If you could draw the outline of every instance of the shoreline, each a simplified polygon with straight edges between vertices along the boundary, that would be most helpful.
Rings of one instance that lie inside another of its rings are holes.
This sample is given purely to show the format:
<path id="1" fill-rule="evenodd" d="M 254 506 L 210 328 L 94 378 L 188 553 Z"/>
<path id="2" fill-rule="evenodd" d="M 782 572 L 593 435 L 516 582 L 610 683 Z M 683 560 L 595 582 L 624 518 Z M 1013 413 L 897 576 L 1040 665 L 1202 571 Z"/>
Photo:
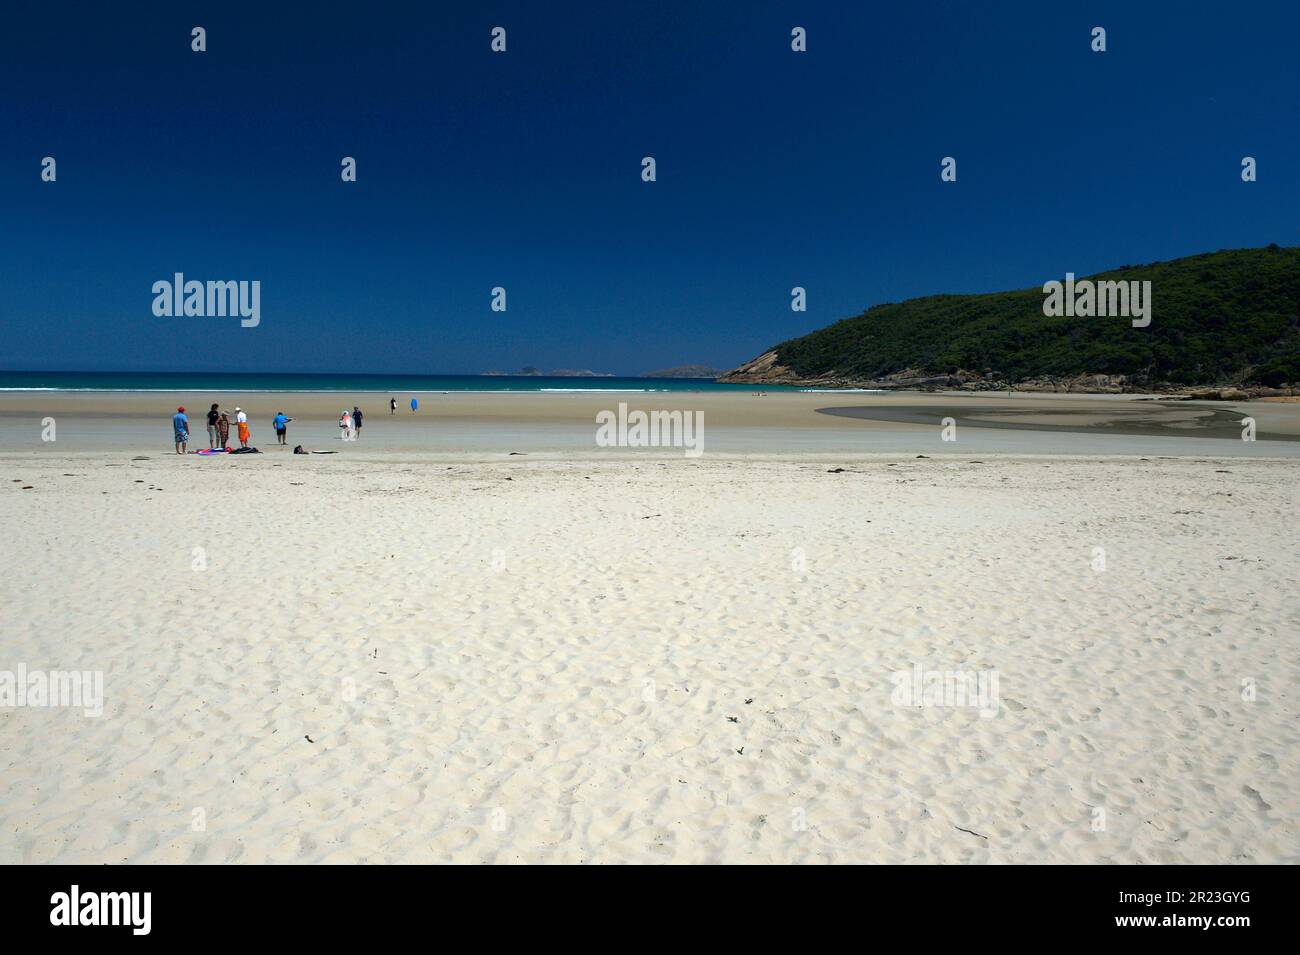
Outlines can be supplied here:
<path id="1" fill-rule="evenodd" d="M 180 394 L 190 390 L 211 394 L 293 394 L 316 395 L 349 394 L 381 396 L 439 394 L 447 395 L 530 394 L 636 394 L 753 394 L 767 390 L 771 394 L 853 394 L 936 396 L 983 398 L 1053 398 L 1087 400 L 1192 401 L 1209 403 L 1300 402 L 1300 394 L 1291 389 L 1274 389 L 1266 393 L 1242 393 L 1232 397 L 1211 397 L 1208 393 L 1232 392 L 1236 388 L 1170 391 L 1100 391 L 1020 389 L 925 389 L 857 386 L 831 387 L 783 382 L 746 384 L 731 382 L 718 382 L 730 386 L 727 390 L 710 388 L 555 388 L 411 389 L 372 389 L 236 388 L 220 387 L 185 389 L 22 387 L 0 387 L 0 397 L 33 394 Z"/>

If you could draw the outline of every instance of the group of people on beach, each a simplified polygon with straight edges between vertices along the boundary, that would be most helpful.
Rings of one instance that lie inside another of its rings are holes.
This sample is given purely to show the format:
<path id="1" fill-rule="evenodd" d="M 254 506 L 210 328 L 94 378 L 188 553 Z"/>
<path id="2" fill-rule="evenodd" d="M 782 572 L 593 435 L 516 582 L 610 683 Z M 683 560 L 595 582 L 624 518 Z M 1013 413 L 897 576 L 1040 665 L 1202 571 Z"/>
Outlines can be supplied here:
<path id="1" fill-rule="evenodd" d="M 396 397 L 390 397 L 389 408 L 390 406 L 390 415 L 395 415 L 398 407 Z M 410 400 L 410 409 L 412 414 L 415 414 L 418 410 L 418 406 L 419 406 L 417 397 L 412 396 Z"/>
<path id="2" fill-rule="evenodd" d="M 238 440 L 242 448 L 248 448 L 251 437 L 247 414 L 237 405 L 232 412 L 220 408 L 219 403 L 213 403 L 207 414 L 207 431 L 209 439 L 209 449 L 229 450 L 231 419 L 233 415 Z M 187 453 L 189 438 L 189 421 L 184 406 L 180 406 L 173 417 L 174 439 L 177 454 Z M 292 420 L 279 411 L 273 423 L 282 445 L 287 422 Z"/>
<path id="3" fill-rule="evenodd" d="M 355 405 L 350 413 L 345 407 L 341 415 L 339 423 L 343 440 L 347 441 L 359 439 L 363 422 L 363 412 Z"/>
<path id="4" fill-rule="evenodd" d="M 241 450 L 250 450 L 251 435 L 247 415 L 238 405 L 230 412 L 220 407 L 219 403 L 213 403 L 207 414 L 207 429 L 209 440 L 209 450 L 232 451 L 229 445 L 232 416 Z M 344 409 L 339 420 L 342 439 L 350 441 L 359 439 L 364 415 L 358 405 L 350 411 Z M 190 437 L 189 421 L 184 406 L 180 406 L 173 418 L 174 441 L 177 454 L 187 454 Z M 279 410 L 272 422 L 279 445 L 287 445 L 287 424 L 293 420 Z M 390 398 L 390 413 L 395 414 L 397 406 L 396 398 Z M 418 409 L 418 400 L 412 396 L 411 403 L 412 414 Z"/>

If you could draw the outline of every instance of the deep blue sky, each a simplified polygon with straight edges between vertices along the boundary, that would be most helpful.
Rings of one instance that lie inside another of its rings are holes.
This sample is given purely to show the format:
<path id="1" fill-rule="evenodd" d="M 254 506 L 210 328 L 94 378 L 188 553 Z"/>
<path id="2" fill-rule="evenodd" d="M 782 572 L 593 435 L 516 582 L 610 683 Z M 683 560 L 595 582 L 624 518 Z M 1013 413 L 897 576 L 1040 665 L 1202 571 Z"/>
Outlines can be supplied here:
<path id="1" fill-rule="evenodd" d="M 238 4 L 7 3 L 0 35 L 0 369 L 470 373 L 529 365 L 630 373 L 687 362 L 730 367 L 772 345 L 880 303 L 923 294 L 1029 287 L 1053 277 L 1225 248 L 1300 243 L 1300 3 L 1281 3 L 674 3 Z M 262 326 L 243 330 L 234 319 L 154 318 L 150 285 L 178 270 L 195 279 L 261 279 Z M 359 183 L 340 182 L 341 156 L 358 158 Z M 1259 182 L 1240 182 L 1241 156 L 1259 159 Z M 790 28 L 808 28 L 809 53 L 790 52 Z M 491 53 L 489 29 L 507 27 L 509 52 Z M 958 183 L 939 181 L 942 156 L 958 158 Z M 507 287 L 509 312 L 489 311 L 489 290 Z M 208 53 L 190 52 L 192 26 L 208 28 Z M 791 286 L 808 288 L 808 312 L 789 310 Z M 657 157 L 658 182 L 640 182 L 641 156 Z M 1090 52 L 1090 29 L 1107 27 L 1109 52 Z M 40 182 L 40 158 L 57 158 L 58 183 Z"/>

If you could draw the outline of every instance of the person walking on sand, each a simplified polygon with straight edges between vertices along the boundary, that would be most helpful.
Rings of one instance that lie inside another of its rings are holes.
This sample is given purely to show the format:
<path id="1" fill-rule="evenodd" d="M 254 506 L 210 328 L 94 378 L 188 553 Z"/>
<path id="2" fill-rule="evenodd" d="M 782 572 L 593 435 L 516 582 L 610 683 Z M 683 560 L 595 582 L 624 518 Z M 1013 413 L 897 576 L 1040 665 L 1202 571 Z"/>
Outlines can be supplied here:
<path id="1" fill-rule="evenodd" d="M 217 403 L 213 403 L 207 415 L 207 430 L 209 438 L 209 448 L 214 449 L 221 446 L 218 442 L 219 436 L 218 422 L 220 417 L 219 406 Z"/>
<path id="2" fill-rule="evenodd" d="M 363 412 L 356 406 L 354 406 L 352 414 L 353 427 L 355 432 L 355 438 L 359 439 L 362 426 Z"/>
<path id="3" fill-rule="evenodd" d="M 177 454 L 186 454 L 187 446 L 189 435 L 189 426 L 184 407 L 180 406 L 173 417 L 174 441 Z"/>
<path id="4" fill-rule="evenodd" d="M 395 397 L 390 397 L 390 414 L 395 415 L 397 404 Z"/>
<path id="5" fill-rule="evenodd" d="M 350 414 L 346 408 L 341 413 L 339 425 L 341 432 L 341 437 L 343 441 L 348 441 L 352 440 L 352 419 Z"/>
<path id="6" fill-rule="evenodd" d="M 239 441 L 242 448 L 248 448 L 250 437 L 247 415 L 238 405 L 235 409 Z"/>
<path id="7" fill-rule="evenodd" d="M 288 417 L 280 410 L 273 420 L 273 425 L 277 438 L 277 443 L 284 446 L 287 442 L 287 424 L 294 419 Z"/>
<path id="8" fill-rule="evenodd" d="M 230 430 L 230 422 L 228 414 L 225 410 L 220 410 L 217 425 L 220 450 L 228 450 L 228 446 Z"/>
<path id="9" fill-rule="evenodd" d="M 418 399 L 413 395 L 410 402 L 411 412 L 412 414 L 416 413 L 418 409 Z"/>

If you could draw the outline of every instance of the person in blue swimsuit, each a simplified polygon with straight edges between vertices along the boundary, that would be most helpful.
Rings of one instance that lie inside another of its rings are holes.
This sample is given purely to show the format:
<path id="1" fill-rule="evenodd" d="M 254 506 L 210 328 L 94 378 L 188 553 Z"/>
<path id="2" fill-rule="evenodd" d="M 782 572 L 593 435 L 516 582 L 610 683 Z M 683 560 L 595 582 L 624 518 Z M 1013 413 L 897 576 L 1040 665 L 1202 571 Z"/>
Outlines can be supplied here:
<path id="1" fill-rule="evenodd" d="M 288 417 L 280 410 L 273 420 L 273 425 L 277 439 L 277 444 L 284 445 L 287 443 L 287 424 L 294 419 Z"/>

